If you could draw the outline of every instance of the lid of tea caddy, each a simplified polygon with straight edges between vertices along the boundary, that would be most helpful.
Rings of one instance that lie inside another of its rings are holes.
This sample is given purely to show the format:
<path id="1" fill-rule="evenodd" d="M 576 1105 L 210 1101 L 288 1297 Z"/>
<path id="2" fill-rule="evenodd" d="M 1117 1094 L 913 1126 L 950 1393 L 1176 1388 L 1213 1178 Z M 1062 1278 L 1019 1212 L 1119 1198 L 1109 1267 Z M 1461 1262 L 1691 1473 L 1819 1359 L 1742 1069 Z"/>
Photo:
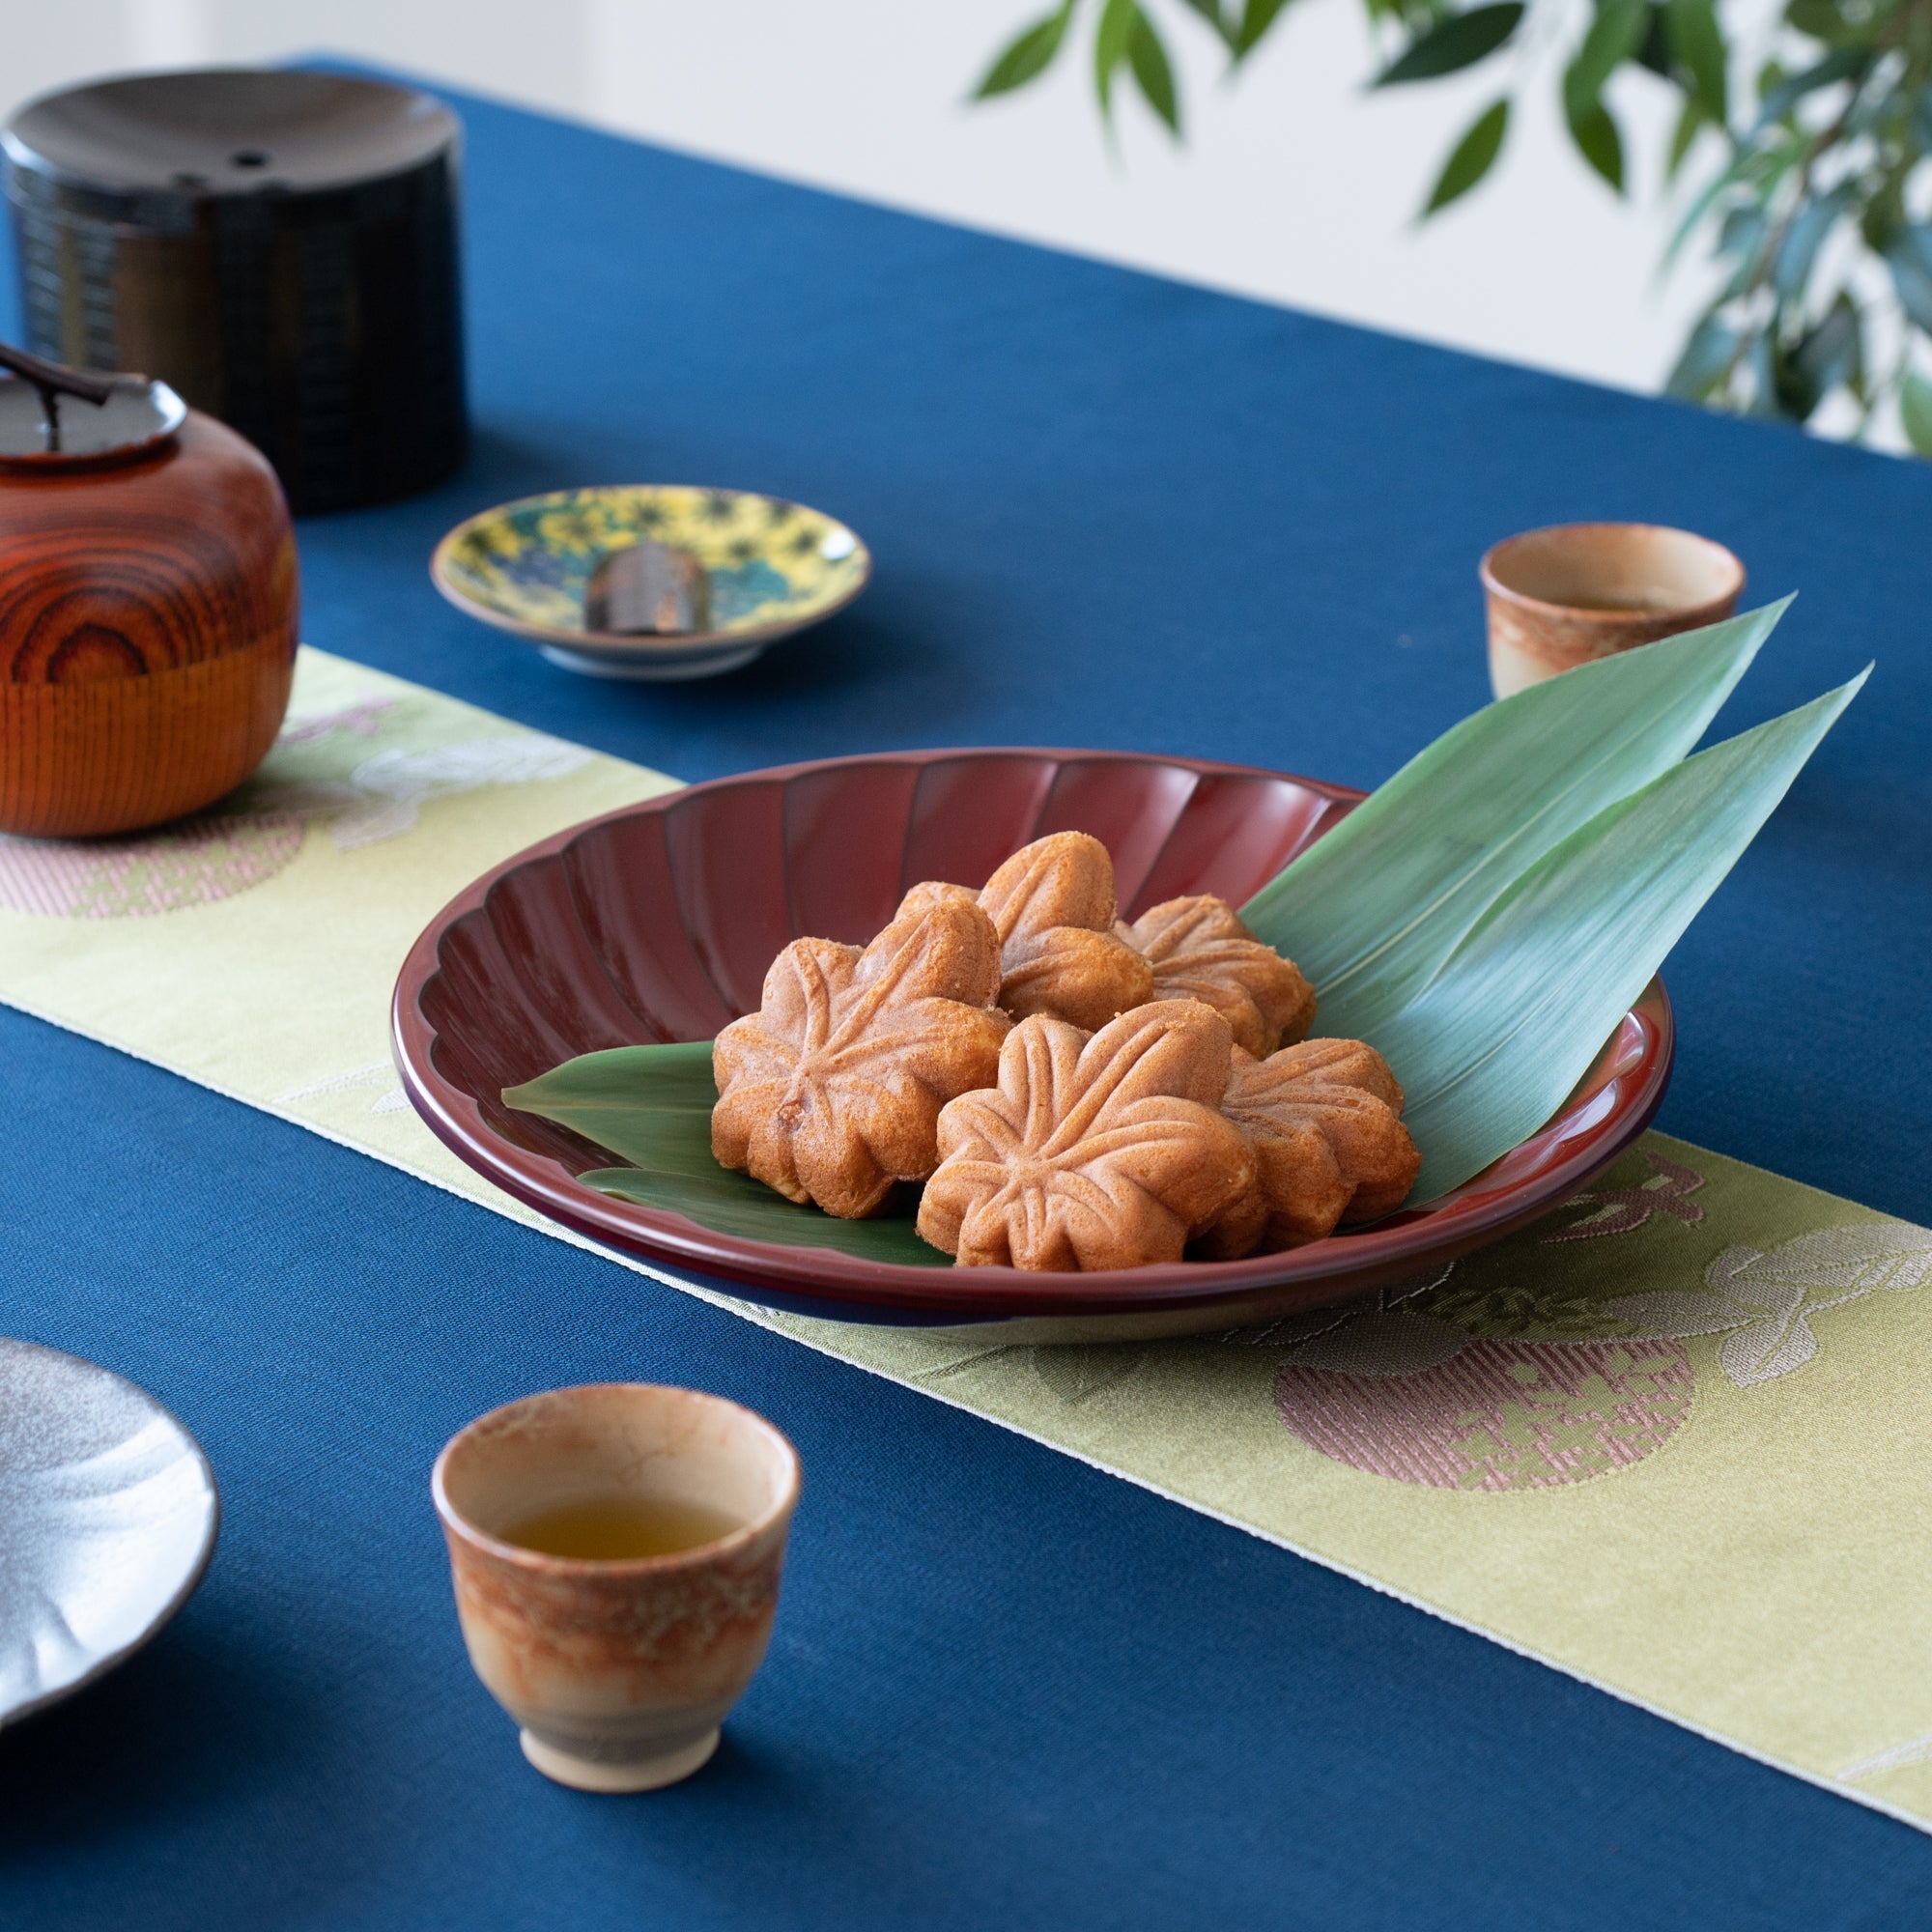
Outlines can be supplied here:
<path id="1" fill-rule="evenodd" d="M 101 193 L 174 196 L 188 201 L 263 192 L 303 194 L 354 186 L 413 171 L 452 152 L 461 130 L 456 118 L 440 100 L 415 89 L 360 77 L 292 70 L 231 68 L 137 74 L 96 81 L 38 98 L 17 110 L 0 132 L 0 145 L 13 168 Z"/>
<path id="2" fill-rule="evenodd" d="M 0 465 L 13 470 L 67 468 L 127 459 L 154 449 L 180 429 L 188 412 L 181 397 L 166 384 L 135 374 L 95 375 L 74 371 L 0 343 L 0 366 L 14 373 L 0 377 Z"/>

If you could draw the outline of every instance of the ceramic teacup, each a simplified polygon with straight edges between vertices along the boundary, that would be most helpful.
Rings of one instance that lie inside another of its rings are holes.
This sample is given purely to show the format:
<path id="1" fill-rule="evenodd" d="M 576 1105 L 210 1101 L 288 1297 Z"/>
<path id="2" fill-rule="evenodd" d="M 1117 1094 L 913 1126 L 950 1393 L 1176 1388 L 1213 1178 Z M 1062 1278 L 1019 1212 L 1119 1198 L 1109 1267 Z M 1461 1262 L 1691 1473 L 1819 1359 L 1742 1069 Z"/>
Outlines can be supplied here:
<path id="1" fill-rule="evenodd" d="M 1733 613 L 1745 582 L 1744 566 L 1725 547 L 1682 529 L 1640 524 L 1593 523 L 1552 526 L 1518 534 L 1493 546 L 1481 560 L 1481 576 L 1487 596 L 1491 682 L 1499 699 L 1585 662 L 1719 620 Z"/>
<path id="2" fill-rule="evenodd" d="M 485 1686 L 520 1726 L 525 1755 L 545 1775 L 577 1788 L 614 1793 L 654 1789 L 695 1773 L 717 1747 L 720 1723 L 761 1663 L 771 1633 L 789 1523 L 800 1487 L 800 1462 L 785 1436 L 757 1414 L 722 1398 L 677 1387 L 614 1383 L 558 1389 L 512 1403 L 472 1421 L 442 1449 L 431 1484 L 450 1552 L 459 1618 L 470 1658 Z M 550 1554 L 508 1539 L 505 1532 L 612 1500 L 712 1524 L 723 1534 L 666 1554 L 618 1558 Z"/>

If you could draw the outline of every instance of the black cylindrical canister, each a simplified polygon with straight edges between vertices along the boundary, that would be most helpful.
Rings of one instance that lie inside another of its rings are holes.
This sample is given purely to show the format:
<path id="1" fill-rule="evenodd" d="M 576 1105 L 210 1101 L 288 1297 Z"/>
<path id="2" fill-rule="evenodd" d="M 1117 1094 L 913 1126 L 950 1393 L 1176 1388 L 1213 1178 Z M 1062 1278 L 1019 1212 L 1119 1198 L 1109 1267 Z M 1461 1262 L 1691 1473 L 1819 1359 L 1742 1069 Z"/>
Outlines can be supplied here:
<path id="1" fill-rule="evenodd" d="M 428 94 L 366 79 L 317 72 L 231 69 L 110 79 L 44 97 L 18 110 L 0 136 L 23 285 L 24 334 L 35 352 L 81 369 L 145 372 L 242 433 L 270 458 L 298 514 L 375 502 L 432 487 L 461 465 L 467 445 L 457 234 L 461 124 Z"/>

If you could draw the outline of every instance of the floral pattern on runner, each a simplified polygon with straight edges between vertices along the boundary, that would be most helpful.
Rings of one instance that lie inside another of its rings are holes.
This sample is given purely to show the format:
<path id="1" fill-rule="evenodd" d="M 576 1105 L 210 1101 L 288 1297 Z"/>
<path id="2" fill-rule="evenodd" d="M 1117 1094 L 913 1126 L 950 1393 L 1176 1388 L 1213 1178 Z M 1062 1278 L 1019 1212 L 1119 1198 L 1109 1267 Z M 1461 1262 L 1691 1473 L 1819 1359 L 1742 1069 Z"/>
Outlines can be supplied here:
<path id="1" fill-rule="evenodd" d="M 426 803 L 487 786 L 539 782 L 566 776 L 589 762 L 592 753 L 542 734 L 522 731 L 428 747 L 388 746 L 361 755 L 343 773 L 337 738 L 375 740 L 395 721 L 395 700 L 375 696 L 286 724 L 263 769 L 237 792 L 206 811 L 168 827 L 121 838 L 63 840 L 0 835 L 0 908 L 48 917 L 88 920 L 151 916 L 216 903 L 268 882 L 291 865 L 302 849 L 309 821 L 327 821 L 335 849 L 348 853 L 413 832 Z M 294 763 L 277 755 L 298 750 L 304 754 Z M 318 767 L 314 747 L 327 746 Z"/>
<path id="2" fill-rule="evenodd" d="M 64 840 L 0 835 L 0 908 L 50 917 L 90 920 L 149 916 L 220 901 L 259 885 L 282 871 L 300 851 L 306 830 L 301 816 L 287 811 L 241 816 L 202 816 L 133 838 Z"/>
<path id="3" fill-rule="evenodd" d="M 1703 1221 L 1704 1209 L 1689 1198 L 1705 1185 L 1703 1176 L 1651 1148 L 1640 1150 L 1653 1170 L 1649 1179 L 1634 1186 L 1577 1193 L 1566 1206 L 1593 1205 L 1596 1210 L 1582 1219 L 1541 1237 L 1546 1244 L 1607 1236 L 1635 1231 L 1661 1211 L 1690 1226 Z"/>
<path id="4" fill-rule="evenodd" d="M 1273 1389 L 1281 1421 L 1295 1437 L 1348 1466 L 1403 1481 L 1462 1489 L 1542 1488 L 1612 1472 L 1654 1453 L 1690 1417 L 1695 1378 L 1685 1339 L 1722 1335 L 1718 1365 L 1735 1387 L 1748 1390 L 1804 1368 L 1819 1350 L 1810 1319 L 1877 1292 L 1916 1289 L 1932 1279 L 1932 1233 L 1900 1222 L 1872 1222 L 1804 1234 L 1769 1251 L 1729 1246 L 1705 1268 L 1703 1292 L 1662 1289 L 1603 1297 L 1510 1284 L 1459 1285 L 1453 1264 L 1436 1275 L 1384 1290 L 1373 1308 L 1320 1311 L 1225 1339 L 1287 1349 Z M 1659 1171 L 1673 1165 L 1645 1151 Z"/>
<path id="5" fill-rule="evenodd" d="M 276 1105 L 285 1106 L 297 1101 L 376 1084 L 382 1088 L 365 1110 L 372 1115 L 406 1112 L 409 1104 L 406 1094 L 394 1077 L 394 1062 L 386 1059 L 294 1089 L 277 1096 Z"/>
<path id="6" fill-rule="evenodd" d="M 1553 1344 L 1485 1340 L 1463 1341 L 1428 1368 L 1357 1374 L 1292 1357 L 1278 1372 L 1274 1393 L 1282 1422 L 1300 1439 L 1334 1460 L 1370 1473 L 1432 1487 L 1492 1491 L 1560 1486 L 1628 1466 L 1659 1448 L 1689 1418 L 1694 1390 L 1692 1371 L 1681 1344 L 1674 1342 Z M 1429 1322 L 1432 1318 L 1395 1315 L 1380 1321 Z"/>

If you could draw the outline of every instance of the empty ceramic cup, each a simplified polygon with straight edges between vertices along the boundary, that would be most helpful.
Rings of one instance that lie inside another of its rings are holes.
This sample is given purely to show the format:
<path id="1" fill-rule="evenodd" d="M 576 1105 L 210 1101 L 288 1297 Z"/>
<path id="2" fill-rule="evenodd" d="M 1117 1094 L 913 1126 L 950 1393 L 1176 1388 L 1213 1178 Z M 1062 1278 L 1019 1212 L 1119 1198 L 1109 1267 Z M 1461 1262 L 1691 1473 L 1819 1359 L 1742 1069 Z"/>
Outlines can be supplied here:
<path id="1" fill-rule="evenodd" d="M 1642 524 L 1593 523 L 1552 526 L 1514 535 L 1492 548 L 1481 560 L 1481 576 L 1487 597 L 1491 675 L 1494 695 L 1501 698 L 1577 665 L 1732 615 L 1745 582 L 1744 566 L 1724 546 L 1684 530 Z"/>
<path id="2" fill-rule="evenodd" d="M 486 1687 L 519 1725 L 526 1757 L 550 1777 L 583 1790 L 624 1792 L 657 1789 L 697 1771 L 719 1744 L 719 1725 L 763 1661 L 772 1627 L 787 1534 L 800 1485 L 800 1462 L 786 1438 L 766 1420 L 728 1400 L 678 1387 L 601 1383 L 538 1394 L 489 1412 L 456 1435 L 438 1458 L 431 1486 L 450 1552 L 459 1619 L 473 1665 Z"/>

